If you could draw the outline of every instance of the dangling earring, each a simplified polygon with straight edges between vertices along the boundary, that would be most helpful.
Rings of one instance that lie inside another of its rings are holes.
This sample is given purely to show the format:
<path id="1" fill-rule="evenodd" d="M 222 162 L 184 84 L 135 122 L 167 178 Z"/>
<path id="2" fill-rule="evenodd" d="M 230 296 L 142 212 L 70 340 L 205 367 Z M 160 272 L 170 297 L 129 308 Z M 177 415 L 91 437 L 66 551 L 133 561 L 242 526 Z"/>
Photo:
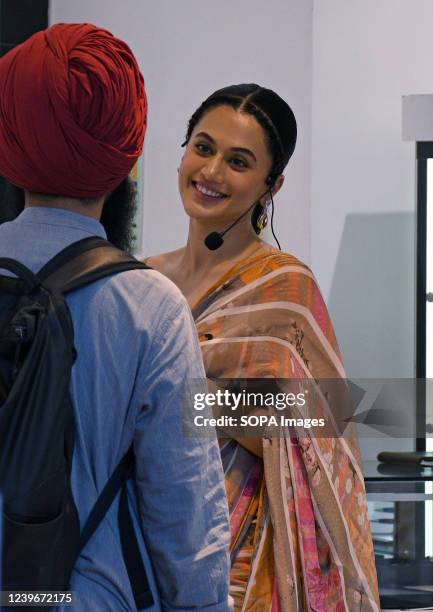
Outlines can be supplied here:
<path id="1" fill-rule="evenodd" d="M 268 220 L 267 208 L 270 202 L 266 202 L 265 207 L 261 206 L 261 212 L 257 220 L 257 226 L 259 230 L 259 234 L 267 226 Z"/>
<path id="2" fill-rule="evenodd" d="M 256 234 L 259 235 L 266 226 L 268 221 L 267 208 L 269 202 L 266 202 L 265 206 L 259 203 L 257 203 L 253 210 L 251 220 L 253 228 Z"/>

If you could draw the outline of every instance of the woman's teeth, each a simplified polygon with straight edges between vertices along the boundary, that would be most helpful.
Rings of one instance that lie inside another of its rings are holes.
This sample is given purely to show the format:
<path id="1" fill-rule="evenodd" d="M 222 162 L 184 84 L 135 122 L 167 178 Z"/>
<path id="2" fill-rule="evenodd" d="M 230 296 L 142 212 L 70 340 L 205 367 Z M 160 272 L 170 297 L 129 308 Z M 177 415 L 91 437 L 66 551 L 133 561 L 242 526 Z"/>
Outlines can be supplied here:
<path id="1" fill-rule="evenodd" d="M 225 194 L 213 191 L 208 189 L 199 183 L 195 183 L 195 186 L 198 191 L 203 194 L 209 197 L 219 198 L 226 197 Z"/>

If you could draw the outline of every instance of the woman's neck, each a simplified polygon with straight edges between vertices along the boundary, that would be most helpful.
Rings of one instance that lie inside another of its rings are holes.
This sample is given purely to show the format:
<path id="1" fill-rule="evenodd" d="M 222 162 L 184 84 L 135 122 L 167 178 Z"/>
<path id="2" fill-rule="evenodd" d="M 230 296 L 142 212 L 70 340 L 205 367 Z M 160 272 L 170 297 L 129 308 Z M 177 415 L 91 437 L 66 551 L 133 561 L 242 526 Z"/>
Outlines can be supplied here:
<path id="1" fill-rule="evenodd" d="M 197 219 L 190 219 L 188 240 L 182 255 L 181 267 L 190 274 L 203 276 L 215 269 L 227 265 L 232 265 L 249 257 L 269 246 L 260 239 L 255 233 L 249 219 L 243 220 L 225 235 L 223 244 L 217 249 L 212 251 L 207 248 L 204 242 L 205 238 L 212 232 L 208 225 L 202 224 Z"/>

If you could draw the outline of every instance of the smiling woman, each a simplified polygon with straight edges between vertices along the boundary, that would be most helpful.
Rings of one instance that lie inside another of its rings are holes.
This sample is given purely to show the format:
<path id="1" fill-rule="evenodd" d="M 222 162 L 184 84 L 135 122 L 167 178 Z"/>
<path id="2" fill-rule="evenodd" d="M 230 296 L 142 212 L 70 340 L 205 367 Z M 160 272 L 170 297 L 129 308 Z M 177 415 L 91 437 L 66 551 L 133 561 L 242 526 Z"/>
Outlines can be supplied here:
<path id="1" fill-rule="evenodd" d="M 272 159 L 267 147 L 262 129 L 253 116 L 240 113 L 228 106 L 220 106 L 210 110 L 202 119 L 197 128 L 193 130 L 180 166 L 179 177 L 179 189 L 186 212 L 193 219 L 199 219 L 207 225 L 210 230 L 225 224 L 229 224 L 253 204 L 260 202 L 263 206 L 269 198 L 268 189 L 265 182 L 272 165 Z M 275 191 L 282 185 L 281 180 Z M 248 218 L 243 222 L 248 226 Z"/>
<path id="2" fill-rule="evenodd" d="M 300 382 L 307 378 L 324 404 L 316 407 L 332 415 L 337 400 L 326 388 L 325 380 L 346 377 L 331 321 L 313 274 L 302 262 L 262 241 L 259 235 L 266 222 L 267 207 L 282 186 L 284 169 L 294 150 L 296 139 L 296 122 L 290 107 L 274 92 L 254 84 L 232 86 L 219 90 L 206 99 L 189 121 L 179 173 L 179 190 L 184 208 L 190 219 L 188 239 L 183 249 L 149 258 L 146 262 L 168 276 L 183 291 L 193 311 L 210 390 L 217 379 L 284 378 Z M 231 437 L 220 441 L 231 520 L 231 590 L 236 610 L 328 611 L 359 610 L 365 612 L 379 610 L 376 573 L 357 438 L 342 438 L 330 423 L 325 436 L 315 437 L 311 429 L 282 424 L 279 438 Z M 221 238 L 209 245 L 209 235 Z"/>
<path id="3" fill-rule="evenodd" d="M 218 106 L 209 110 L 200 121 L 201 130 L 193 129 L 181 164 L 179 176 L 179 186 L 186 212 L 194 218 L 194 209 L 188 196 L 196 194 L 195 202 L 204 205 L 208 218 L 217 218 L 219 223 L 224 223 L 229 226 L 224 232 L 212 231 L 204 238 L 204 245 L 211 250 L 215 250 L 223 244 L 222 238 L 232 227 L 243 219 L 251 233 L 247 213 L 254 207 L 252 227 L 257 235 L 263 227 L 257 224 L 260 217 L 264 220 L 269 202 L 269 186 L 276 181 L 270 174 L 272 166 L 272 158 L 266 142 L 263 130 L 253 115 L 241 113 L 229 106 Z M 279 176 L 272 193 L 277 193 L 283 183 L 283 177 Z M 213 205 L 223 201 L 225 206 L 215 209 Z M 204 217 L 196 208 L 195 212 L 202 221 Z M 192 192 L 188 193 L 187 187 L 192 187 Z M 262 190 L 258 192 L 261 184 Z"/>

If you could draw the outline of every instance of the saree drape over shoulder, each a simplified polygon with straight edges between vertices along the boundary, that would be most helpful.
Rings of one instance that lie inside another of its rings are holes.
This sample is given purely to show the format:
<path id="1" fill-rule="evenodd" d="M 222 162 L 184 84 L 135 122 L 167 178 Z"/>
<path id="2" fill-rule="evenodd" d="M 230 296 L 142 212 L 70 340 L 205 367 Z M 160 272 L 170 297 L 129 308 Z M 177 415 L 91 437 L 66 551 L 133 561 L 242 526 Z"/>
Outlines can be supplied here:
<path id="1" fill-rule="evenodd" d="M 280 437 L 263 438 L 263 460 L 249 452 L 234 440 L 226 439 L 220 441 L 231 520 L 231 590 L 236 610 L 286 612 L 311 610 L 317 612 L 380 611 L 377 581 L 360 456 L 356 437 L 341 437 L 330 432 L 328 437 L 313 437 L 304 429 L 286 427 Z M 282 253 L 256 257 L 236 266 L 207 293 L 193 311 L 208 379 L 260 378 L 310 379 L 332 414 L 332 395 L 320 389 L 320 379 L 344 379 L 345 374 L 333 328 L 323 299 L 311 271 L 294 257 Z"/>

